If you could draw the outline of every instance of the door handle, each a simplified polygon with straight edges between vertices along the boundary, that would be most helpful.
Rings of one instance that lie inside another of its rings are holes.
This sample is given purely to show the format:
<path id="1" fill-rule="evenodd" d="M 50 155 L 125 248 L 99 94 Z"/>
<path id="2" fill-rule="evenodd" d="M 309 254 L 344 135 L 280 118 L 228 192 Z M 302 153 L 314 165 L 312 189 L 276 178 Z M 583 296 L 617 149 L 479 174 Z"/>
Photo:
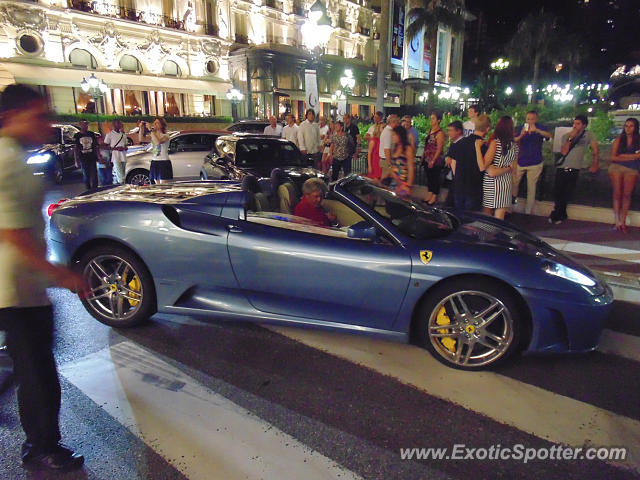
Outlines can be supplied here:
<path id="1" fill-rule="evenodd" d="M 241 233 L 242 231 L 242 229 L 236 225 L 230 224 L 228 225 L 227 226 L 227 230 L 231 233 Z"/>

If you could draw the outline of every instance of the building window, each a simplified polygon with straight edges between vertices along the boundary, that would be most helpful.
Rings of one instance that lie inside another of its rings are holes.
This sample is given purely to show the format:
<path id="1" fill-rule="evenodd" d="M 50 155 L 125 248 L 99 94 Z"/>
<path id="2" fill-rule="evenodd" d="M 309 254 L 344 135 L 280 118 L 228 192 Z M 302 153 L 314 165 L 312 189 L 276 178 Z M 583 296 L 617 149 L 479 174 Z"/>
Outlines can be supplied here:
<path id="1" fill-rule="evenodd" d="M 121 59 L 119 64 L 121 69 L 124 71 L 129 72 L 142 73 L 143 69 L 141 64 L 138 59 L 131 55 L 124 55 Z"/>
<path id="2" fill-rule="evenodd" d="M 211 95 L 204 95 L 204 103 L 203 114 L 206 116 L 215 116 L 216 114 L 216 109 L 215 105 L 216 97 Z"/>
<path id="3" fill-rule="evenodd" d="M 170 93 L 166 93 L 165 102 L 165 116 L 180 116 L 180 110 L 177 103 L 176 99 L 176 95 L 180 95 L 178 94 Z"/>
<path id="4" fill-rule="evenodd" d="M 32 55 L 40 53 L 42 49 L 42 41 L 37 37 L 33 35 L 29 34 L 24 34 L 19 37 L 18 42 L 19 49 L 24 53 Z"/>
<path id="5" fill-rule="evenodd" d="M 206 72 L 211 75 L 213 75 L 217 73 L 219 68 L 218 63 L 214 60 L 209 60 L 206 64 Z"/>
<path id="6" fill-rule="evenodd" d="M 181 77 L 181 71 L 178 65 L 173 61 L 169 60 L 164 63 L 163 70 L 163 74 L 169 76 Z"/>
<path id="7" fill-rule="evenodd" d="M 139 91 L 124 90 L 124 111 L 125 115 L 142 115 L 144 112 L 143 106 L 144 104 L 143 93 Z"/>
<path id="8" fill-rule="evenodd" d="M 94 56 L 86 50 L 80 49 L 75 49 L 70 53 L 69 59 L 72 65 L 83 68 L 94 70 L 98 68 L 97 62 Z"/>

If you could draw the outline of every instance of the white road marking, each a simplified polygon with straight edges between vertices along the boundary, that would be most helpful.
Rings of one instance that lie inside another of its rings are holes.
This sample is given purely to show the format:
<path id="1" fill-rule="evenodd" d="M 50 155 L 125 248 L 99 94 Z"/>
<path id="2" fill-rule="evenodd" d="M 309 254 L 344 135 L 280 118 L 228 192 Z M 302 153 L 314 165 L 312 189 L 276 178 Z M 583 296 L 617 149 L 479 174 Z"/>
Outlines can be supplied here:
<path id="1" fill-rule="evenodd" d="M 605 329 L 602 334 L 598 348 L 599 351 L 624 357 L 625 358 L 640 362 L 640 337 Z"/>
<path id="2" fill-rule="evenodd" d="M 222 396 L 213 392 L 148 351 L 129 341 L 125 341 L 62 367 L 61 373 L 96 403 L 145 442 L 188 478 L 195 480 L 271 479 L 276 480 L 297 479 L 360 479 L 357 475 L 344 468 Z"/>
<path id="3" fill-rule="evenodd" d="M 640 263 L 640 250 L 636 250 L 597 244 L 571 241 L 545 237 L 539 237 L 544 241 L 559 250 L 574 253 L 596 256 L 624 261 L 632 263 Z"/>
<path id="4" fill-rule="evenodd" d="M 302 343 L 390 376 L 435 396 L 485 415 L 495 420 L 552 442 L 581 447 L 586 445 L 601 446 L 623 446 L 628 448 L 628 458 L 623 464 L 640 471 L 640 421 L 623 416 L 492 372 L 464 372 L 443 366 L 426 351 L 415 346 L 344 334 L 282 327 L 268 327 L 275 331 Z"/>

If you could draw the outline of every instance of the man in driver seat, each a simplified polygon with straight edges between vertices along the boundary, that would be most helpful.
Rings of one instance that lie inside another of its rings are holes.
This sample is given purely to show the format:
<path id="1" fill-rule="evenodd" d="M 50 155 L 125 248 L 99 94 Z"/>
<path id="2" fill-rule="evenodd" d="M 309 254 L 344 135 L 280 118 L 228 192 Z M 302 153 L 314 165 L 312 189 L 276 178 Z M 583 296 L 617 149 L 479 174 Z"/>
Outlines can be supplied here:
<path id="1" fill-rule="evenodd" d="M 336 222 L 337 218 L 334 214 L 325 212 L 321 205 L 322 200 L 327 189 L 326 185 L 320 178 L 310 178 L 304 182 L 302 189 L 303 197 L 299 203 L 295 206 L 294 215 L 311 220 L 315 224 L 321 226 L 329 227 Z"/>

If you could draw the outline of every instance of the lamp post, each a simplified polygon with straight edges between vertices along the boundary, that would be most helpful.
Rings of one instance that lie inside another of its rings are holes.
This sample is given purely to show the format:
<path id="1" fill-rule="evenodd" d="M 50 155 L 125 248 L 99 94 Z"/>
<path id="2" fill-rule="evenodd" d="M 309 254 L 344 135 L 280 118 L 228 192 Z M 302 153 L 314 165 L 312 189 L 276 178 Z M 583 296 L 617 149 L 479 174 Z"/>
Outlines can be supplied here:
<path id="1" fill-rule="evenodd" d="M 318 0 L 316 0 L 310 7 L 308 15 L 309 19 L 302 25 L 301 30 L 304 44 L 309 50 L 312 55 L 314 63 L 318 63 L 321 55 L 324 53 L 324 49 L 329 40 L 333 30 L 332 24 L 330 19 L 326 14 L 325 6 Z"/>
<path id="2" fill-rule="evenodd" d="M 507 69 L 510 65 L 509 61 L 502 58 L 497 59 L 489 65 L 494 72 L 494 92 L 496 105 L 499 109 L 500 104 L 498 96 L 498 74 L 503 71 Z"/>
<path id="3" fill-rule="evenodd" d="M 353 89 L 355 85 L 355 78 L 353 77 L 353 73 L 351 69 L 345 69 L 344 74 L 340 79 L 340 83 L 342 87 L 345 99 L 345 113 L 349 113 L 349 109 L 348 98 L 351 94 Z"/>
<path id="4" fill-rule="evenodd" d="M 94 102 L 99 134 L 102 134 L 99 113 L 98 100 L 102 99 L 108 90 L 108 88 L 106 84 L 92 73 L 88 80 L 84 76 L 80 85 L 81 89 L 86 93 L 91 96 Z"/>
<path id="5" fill-rule="evenodd" d="M 233 122 L 237 122 L 237 104 L 242 101 L 244 96 L 239 90 L 235 88 L 231 88 L 226 94 L 227 98 L 231 101 L 232 105 L 232 114 Z"/>

